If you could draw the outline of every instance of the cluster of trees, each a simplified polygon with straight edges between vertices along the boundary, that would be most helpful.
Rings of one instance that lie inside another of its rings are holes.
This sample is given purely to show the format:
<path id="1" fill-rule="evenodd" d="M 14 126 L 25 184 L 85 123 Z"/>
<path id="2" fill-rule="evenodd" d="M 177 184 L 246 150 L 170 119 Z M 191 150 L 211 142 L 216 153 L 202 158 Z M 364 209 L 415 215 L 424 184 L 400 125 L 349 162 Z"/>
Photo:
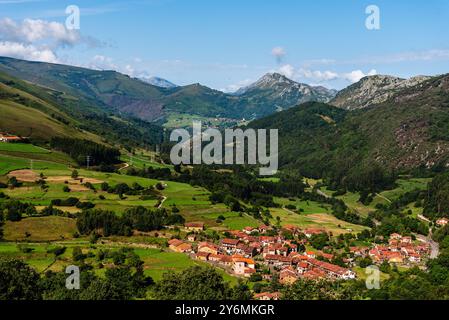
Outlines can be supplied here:
<path id="1" fill-rule="evenodd" d="M 154 283 L 150 277 L 146 277 L 143 272 L 143 261 L 133 252 L 125 249 L 115 254 L 116 258 L 112 259 L 115 266 L 106 270 L 104 277 L 99 277 L 91 270 L 92 266 L 83 263 L 84 257 L 77 255 L 78 261 L 80 265 L 80 290 L 68 290 L 66 287 L 66 280 L 69 275 L 64 272 L 59 272 L 47 271 L 42 277 L 32 268 L 23 262 L 19 260 L 0 259 L 0 300 L 114 300 L 127 300 L 144 298 L 148 290 Z M 98 260 L 104 259 L 106 255 L 101 255 Z M 79 251 L 74 249 L 75 253 Z"/>
<path id="2" fill-rule="evenodd" d="M 411 211 L 405 209 L 409 204 L 415 202 L 417 206 L 424 197 L 425 191 L 413 190 L 402 195 L 397 199 L 387 205 L 378 205 L 376 211 L 369 214 L 369 218 L 379 222 L 377 225 L 373 224 L 371 225 L 373 234 L 387 237 L 393 233 L 405 234 L 418 233 L 424 235 L 428 235 L 429 229 L 427 225 L 422 221 L 411 216 Z"/>
<path id="3" fill-rule="evenodd" d="M 234 287 L 230 287 L 228 283 L 224 281 L 223 277 L 212 267 L 204 267 L 196 266 L 187 269 L 179 273 L 169 272 L 164 274 L 162 280 L 157 283 L 153 290 L 153 298 L 161 300 L 248 300 L 252 298 L 252 294 L 248 286 L 241 281 Z"/>
<path id="4" fill-rule="evenodd" d="M 131 168 L 127 170 L 127 174 L 133 176 L 138 176 L 147 178 L 152 179 L 167 180 L 172 178 L 172 173 L 170 169 L 168 168 L 161 168 L 145 167 L 141 169 L 135 168 Z"/>
<path id="5" fill-rule="evenodd" d="M 106 164 L 106 165 L 119 163 L 120 151 L 117 149 L 98 144 L 93 141 L 59 137 L 53 137 L 50 143 L 51 148 L 64 152 L 71 156 L 79 165 L 86 165 L 86 157 L 90 155 L 90 164 L 91 166 Z"/>
<path id="6" fill-rule="evenodd" d="M 97 233 L 107 236 L 115 235 L 128 236 L 132 235 L 132 230 L 136 230 L 146 232 L 162 229 L 166 225 L 183 224 L 185 220 L 179 213 L 170 213 L 164 209 L 157 209 L 151 210 L 140 206 L 133 208 L 127 209 L 122 216 L 117 216 L 113 211 L 106 211 L 98 209 L 86 210 L 78 214 L 77 227 L 80 233 L 86 235 Z"/>
<path id="7" fill-rule="evenodd" d="M 20 202 L 19 200 L 9 200 L 4 202 L 0 203 L 0 215 L 4 220 L 11 221 L 20 221 L 22 218 L 22 213 L 30 216 L 38 215 L 34 205 L 27 203 Z"/>
<path id="8" fill-rule="evenodd" d="M 302 195 L 306 186 L 302 182 L 300 177 L 293 175 L 282 175 L 279 182 L 261 180 L 252 172 L 248 169 L 241 166 L 228 167 L 227 170 L 233 170 L 230 172 L 224 171 L 220 171 L 218 167 L 208 166 L 195 166 L 192 171 L 184 170 L 176 179 L 180 182 L 188 183 L 192 185 L 198 185 L 206 188 L 214 193 L 214 202 L 224 202 L 225 199 L 230 199 L 228 196 L 241 200 L 246 203 L 254 206 L 273 207 L 279 206 L 274 202 L 273 197 L 277 196 L 282 197 L 293 197 Z"/>
<path id="9" fill-rule="evenodd" d="M 70 198 L 62 199 L 53 199 L 51 202 L 51 206 L 71 207 L 75 206 L 80 209 L 84 210 L 94 208 L 95 206 L 96 205 L 91 202 L 83 202 L 78 199 L 79 198 L 73 197 L 68 197 Z"/>
<path id="10" fill-rule="evenodd" d="M 328 183 L 331 189 L 340 190 L 346 190 L 351 192 L 374 193 L 394 188 L 397 177 L 397 173 L 393 170 L 387 169 L 376 163 L 369 163 L 364 165 L 360 164 L 348 168 L 344 166 L 336 166 L 329 171 L 325 177 L 326 182 Z"/>
<path id="11" fill-rule="evenodd" d="M 449 172 L 447 172 L 436 175 L 428 185 L 428 189 L 425 195 L 424 215 L 432 219 L 440 218 L 444 216 L 448 217 L 449 213 Z"/>
<path id="12" fill-rule="evenodd" d="M 135 182 L 130 186 L 125 183 L 119 183 L 114 186 L 110 186 L 106 181 L 101 184 L 101 190 L 108 193 L 117 194 L 122 197 L 124 195 L 141 195 L 143 200 L 156 199 L 160 196 L 156 189 L 152 186 L 145 188 Z"/>
<path id="13" fill-rule="evenodd" d="M 89 113 L 77 115 L 82 119 L 80 126 L 80 128 L 90 132 L 94 132 L 105 138 L 109 141 L 119 142 L 122 146 L 137 146 L 146 148 L 160 144 L 163 140 L 163 131 L 161 127 L 152 123 L 132 117 L 126 117 L 126 121 L 111 116 L 105 113 L 95 113 L 89 112 Z"/>
<path id="14" fill-rule="evenodd" d="M 35 206 L 29 203 L 25 203 L 18 200 L 8 200 L 0 203 L 0 215 L 4 220 L 16 222 L 21 220 L 24 214 L 29 217 L 46 216 L 61 216 L 73 218 L 76 216 L 65 212 L 59 209 L 53 207 L 53 205 L 59 205 L 57 200 L 53 203 L 43 209 L 39 213 L 36 209 Z M 79 202 L 78 200 L 77 204 L 82 208 L 89 207 L 89 202 Z"/>

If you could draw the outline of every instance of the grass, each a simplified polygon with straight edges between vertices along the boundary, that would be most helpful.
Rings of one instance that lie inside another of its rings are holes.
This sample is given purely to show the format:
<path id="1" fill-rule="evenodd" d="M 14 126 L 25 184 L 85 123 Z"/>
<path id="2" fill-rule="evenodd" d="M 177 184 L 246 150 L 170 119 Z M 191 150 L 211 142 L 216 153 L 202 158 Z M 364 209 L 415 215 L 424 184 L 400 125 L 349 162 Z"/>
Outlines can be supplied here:
<path id="1" fill-rule="evenodd" d="M 15 222 L 7 221 L 4 226 L 4 239 L 8 241 L 34 241 L 36 242 L 53 241 L 72 238 L 76 230 L 76 220 L 64 217 L 52 216 L 47 217 L 33 217 L 22 219 L 21 221 Z M 27 232 L 30 236 L 25 236 Z"/>
<path id="2" fill-rule="evenodd" d="M 99 141 L 99 137 L 90 133 L 80 131 L 72 127 L 63 124 L 57 121 L 42 111 L 13 102 L 10 101 L 0 100 L 0 126 L 3 130 L 23 136 L 31 136 L 32 138 L 44 141 L 48 141 L 50 137 L 58 136 L 78 138 Z"/>
<path id="3" fill-rule="evenodd" d="M 366 269 L 358 266 L 354 267 L 351 269 L 357 274 L 357 278 L 361 280 L 366 280 L 367 278 L 370 274 L 367 274 Z M 382 282 L 388 280 L 390 276 L 391 275 L 379 271 L 380 273 L 380 284 L 382 287 Z"/>
<path id="4" fill-rule="evenodd" d="M 299 214 L 287 211 L 288 210 L 277 208 L 270 209 L 273 219 L 271 220 L 272 224 L 276 224 L 276 217 L 280 217 L 281 221 L 281 225 L 295 225 L 304 228 L 324 228 L 329 231 L 336 235 L 347 233 L 354 232 L 358 233 L 365 229 L 365 227 L 353 224 L 340 220 L 339 220 L 330 214 L 326 213 L 303 214 Z"/>
<path id="5" fill-rule="evenodd" d="M 401 178 L 403 179 L 398 179 L 397 184 L 399 185 L 395 189 L 382 192 L 380 194 L 385 197 L 391 200 L 395 200 L 404 193 L 412 191 L 416 189 L 424 190 L 427 188 L 427 184 L 431 181 L 431 178 L 409 178 L 411 179 Z"/>
<path id="6" fill-rule="evenodd" d="M 139 169 L 143 169 L 144 167 L 149 168 L 149 167 L 158 168 L 166 168 L 173 169 L 173 166 L 159 163 L 152 160 L 151 155 L 133 155 L 133 156 L 126 154 L 122 155 L 121 154 L 120 160 L 127 163 L 132 167 Z"/>
<path id="7" fill-rule="evenodd" d="M 215 222 L 213 225 L 222 226 L 229 230 L 241 230 L 247 226 L 256 227 L 260 226 L 263 223 L 246 214 L 239 215 L 239 213 L 235 212 L 231 212 L 225 211 L 227 212 L 218 212 L 208 213 L 201 215 L 201 219 L 209 220 L 209 219 Z M 221 225 L 216 223 L 218 216 L 223 216 L 225 219 Z M 222 209 L 227 210 L 226 207 Z"/>
<path id="8" fill-rule="evenodd" d="M 32 153 L 42 153 L 47 154 L 52 152 L 48 150 L 31 144 L 19 143 L 0 143 L 0 152 L 3 151 L 13 152 Z"/>
<path id="9" fill-rule="evenodd" d="M 29 159 L 18 157 L 0 154 L 0 176 L 5 175 L 10 172 L 16 170 L 25 169 L 29 169 L 33 166 L 33 169 L 41 171 L 50 169 L 53 170 L 66 168 L 66 166 L 62 164 L 47 161 L 37 160 L 32 161 Z"/>
<path id="10" fill-rule="evenodd" d="M 324 205 L 317 202 L 311 201 L 304 201 L 297 199 L 293 201 L 290 200 L 286 198 L 278 198 L 278 197 L 274 199 L 276 203 L 280 204 L 283 206 L 290 205 L 294 205 L 299 210 L 304 210 L 300 212 L 303 213 L 307 214 L 316 213 L 327 213 L 330 211 L 330 207 L 328 205 Z"/>

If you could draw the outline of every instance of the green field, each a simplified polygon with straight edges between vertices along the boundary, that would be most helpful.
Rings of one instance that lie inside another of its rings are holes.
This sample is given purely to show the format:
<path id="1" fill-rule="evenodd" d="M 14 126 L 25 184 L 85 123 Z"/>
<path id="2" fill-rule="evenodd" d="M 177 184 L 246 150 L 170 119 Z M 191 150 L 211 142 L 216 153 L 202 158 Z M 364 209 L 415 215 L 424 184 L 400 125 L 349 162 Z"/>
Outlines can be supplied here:
<path id="1" fill-rule="evenodd" d="M 427 188 L 427 184 L 431 181 L 431 178 L 412 178 L 408 179 L 402 178 L 397 180 L 398 187 L 392 190 L 385 191 L 380 193 L 383 196 L 389 199 L 390 200 L 395 200 L 401 195 L 407 192 L 413 191 L 413 190 L 417 189 L 424 190 Z"/>
<path id="2" fill-rule="evenodd" d="M 150 155 L 134 155 L 125 154 L 121 155 L 120 160 L 127 163 L 132 167 L 140 169 L 152 167 L 155 168 L 166 168 L 173 169 L 173 166 L 171 165 L 162 164 L 157 162 L 153 161 Z"/>
<path id="3" fill-rule="evenodd" d="M 64 240 L 72 238 L 76 230 L 76 220 L 64 217 L 52 216 L 46 217 L 32 217 L 23 219 L 17 222 L 13 222 L 7 221 L 4 226 L 4 240 L 11 241 L 31 241 L 40 242 Z"/>
<path id="4" fill-rule="evenodd" d="M 316 213 L 328 213 L 330 210 L 330 206 L 328 205 L 321 204 L 317 202 L 311 201 L 305 201 L 297 199 L 294 200 L 296 201 L 292 201 L 286 198 L 282 198 L 276 197 L 275 202 L 284 206 L 288 205 L 292 205 L 296 206 L 297 210 L 304 210 L 300 212 L 307 214 Z"/>
<path id="5" fill-rule="evenodd" d="M 65 165 L 58 163 L 48 161 L 36 160 L 32 160 L 20 157 L 10 156 L 0 154 L 0 176 L 5 175 L 11 171 L 22 169 L 30 169 L 31 167 L 36 170 L 49 170 L 47 169 L 55 170 L 67 168 Z"/>
<path id="6" fill-rule="evenodd" d="M 52 152 L 48 150 L 31 144 L 19 143 L 1 143 L 0 141 L 0 152 L 5 151 L 12 152 L 33 153 L 50 153 Z"/>
<path id="7" fill-rule="evenodd" d="M 275 208 L 271 208 L 270 211 L 273 217 L 271 221 L 272 225 L 276 224 L 276 217 L 280 217 L 282 226 L 287 225 L 295 225 L 304 228 L 324 228 L 329 231 L 336 235 L 353 232 L 357 233 L 367 228 L 362 226 L 353 224 L 340 220 L 339 220 L 330 214 L 326 213 L 300 214 L 289 211 L 285 209 Z"/>

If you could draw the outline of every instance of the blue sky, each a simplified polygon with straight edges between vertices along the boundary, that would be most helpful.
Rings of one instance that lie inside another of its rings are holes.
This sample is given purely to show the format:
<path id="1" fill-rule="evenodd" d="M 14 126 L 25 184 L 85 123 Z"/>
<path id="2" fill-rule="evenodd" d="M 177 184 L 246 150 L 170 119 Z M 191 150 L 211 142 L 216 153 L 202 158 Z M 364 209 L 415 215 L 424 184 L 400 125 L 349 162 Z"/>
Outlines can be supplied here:
<path id="1" fill-rule="evenodd" d="M 345 0 L 275 0 L 140 0 L 122 1 L 0 0 L 0 54 L 33 60 L 41 60 L 104 69 L 113 69 L 138 77 L 160 76 L 180 85 L 199 83 L 221 90 L 233 90 L 256 80 L 267 72 L 278 71 L 297 81 L 340 89 L 368 74 L 388 74 L 405 77 L 423 74 L 430 75 L 449 73 L 449 0 L 416 1 L 412 0 L 367 1 Z M 76 4 L 81 10 L 79 31 L 75 34 L 60 29 L 66 21 L 65 7 Z M 380 11 L 380 30 L 368 30 L 365 26 L 366 15 L 365 10 L 368 5 L 376 5 Z"/>

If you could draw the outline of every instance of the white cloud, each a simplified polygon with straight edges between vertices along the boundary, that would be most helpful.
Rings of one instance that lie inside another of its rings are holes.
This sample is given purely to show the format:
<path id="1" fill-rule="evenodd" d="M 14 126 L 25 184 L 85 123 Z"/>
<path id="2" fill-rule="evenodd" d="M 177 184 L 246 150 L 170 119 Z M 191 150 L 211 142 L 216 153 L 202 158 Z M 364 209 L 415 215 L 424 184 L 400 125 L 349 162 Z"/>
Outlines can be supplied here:
<path id="1" fill-rule="evenodd" d="M 286 54 L 285 48 L 277 46 L 279 47 L 274 47 L 271 52 L 274 57 L 275 57 L 278 64 L 280 64 L 285 56 Z"/>
<path id="2" fill-rule="evenodd" d="M 280 47 L 274 47 L 272 50 L 272 55 L 274 55 L 276 57 L 282 57 L 286 55 L 286 52 L 284 48 Z"/>
<path id="3" fill-rule="evenodd" d="M 363 71 L 359 70 L 355 70 L 349 73 L 346 73 L 342 75 L 342 78 L 352 83 L 358 82 L 359 81 L 363 78 L 367 76 L 377 75 L 377 71 L 375 69 L 371 69 L 366 75 Z"/>
<path id="4" fill-rule="evenodd" d="M 118 69 L 118 66 L 114 63 L 113 58 L 102 55 L 96 55 L 87 63 L 86 67 L 89 68 L 97 70 L 114 70 Z"/>
<path id="5" fill-rule="evenodd" d="M 56 55 L 53 51 L 47 48 L 39 48 L 35 46 L 30 44 L 28 45 L 15 42 L 2 41 L 0 44 L 0 56 L 5 56 L 37 61 L 56 63 L 58 62 Z"/>
<path id="6" fill-rule="evenodd" d="M 278 70 L 279 73 L 287 77 L 288 78 L 293 78 L 295 74 L 295 69 L 292 65 L 288 64 L 281 66 Z"/>
<path id="7" fill-rule="evenodd" d="M 314 80 L 319 82 L 323 81 L 327 81 L 334 80 L 339 78 L 339 76 L 337 73 L 330 71 L 324 71 L 314 70 L 304 69 L 302 68 L 298 70 L 298 77 L 301 77 Z"/>
<path id="8" fill-rule="evenodd" d="M 225 88 L 220 89 L 220 91 L 230 93 L 235 92 L 240 89 L 248 86 L 254 82 L 254 80 L 250 79 L 246 79 L 233 84 L 229 85 Z"/>
<path id="9" fill-rule="evenodd" d="M 77 30 L 68 30 L 63 24 L 56 22 L 51 22 L 42 20 L 24 19 L 22 22 L 18 23 L 9 18 L 0 19 L 0 39 L 6 41 L 12 41 L 22 43 L 34 43 L 42 41 L 47 41 L 49 45 L 57 46 L 66 45 L 74 45 L 81 41 L 81 36 Z"/>

